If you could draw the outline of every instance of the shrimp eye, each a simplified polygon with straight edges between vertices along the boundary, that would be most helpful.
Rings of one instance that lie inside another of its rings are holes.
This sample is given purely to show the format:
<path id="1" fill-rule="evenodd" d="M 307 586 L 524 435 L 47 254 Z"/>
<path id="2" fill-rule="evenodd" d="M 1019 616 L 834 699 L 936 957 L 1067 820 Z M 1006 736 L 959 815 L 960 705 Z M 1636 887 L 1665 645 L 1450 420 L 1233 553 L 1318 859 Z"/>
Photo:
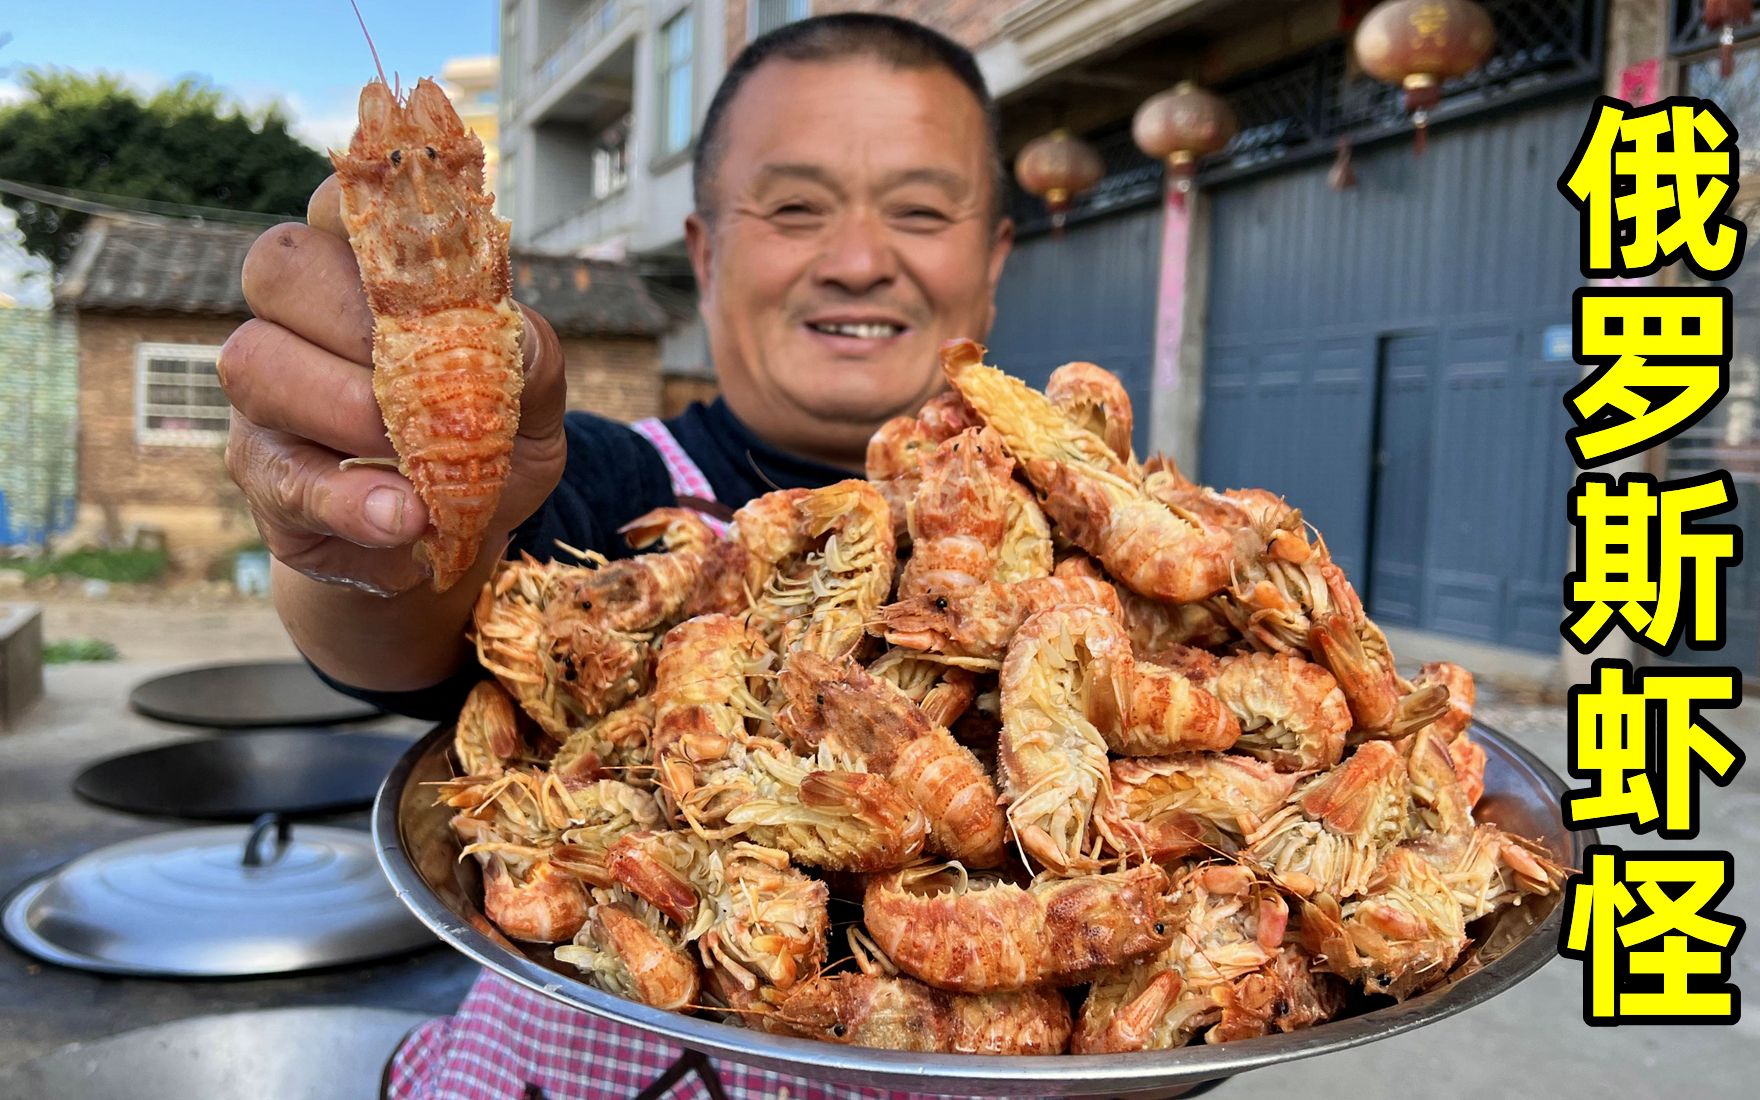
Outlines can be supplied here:
<path id="1" fill-rule="evenodd" d="M 582 610 L 593 610 L 593 605 L 590 600 L 584 600 L 582 603 Z"/>
<path id="2" fill-rule="evenodd" d="M 824 703 L 822 692 L 815 695 L 816 705 L 822 707 Z"/>
<path id="3" fill-rule="evenodd" d="M 843 1037 L 846 1032 L 846 1028 L 844 1024 L 840 1023 L 832 1024 L 831 1032 L 836 1037 Z"/>
<path id="4" fill-rule="evenodd" d="M 949 603 L 945 596 L 941 597 L 936 597 L 935 604 L 938 610 L 944 611 L 948 609 Z"/>
<path id="5" fill-rule="evenodd" d="M 437 152 L 433 147 L 429 146 L 425 150 L 431 161 L 432 160 L 437 159 Z"/>
<path id="6" fill-rule="evenodd" d="M 1157 922 L 1154 926 L 1154 931 L 1156 935 L 1160 935 L 1165 934 L 1165 926 L 1163 922 Z"/>
<path id="7" fill-rule="evenodd" d="M 393 150 L 390 154 L 389 159 L 393 165 L 397 165 L 401 163 L 401 150 Z"/>

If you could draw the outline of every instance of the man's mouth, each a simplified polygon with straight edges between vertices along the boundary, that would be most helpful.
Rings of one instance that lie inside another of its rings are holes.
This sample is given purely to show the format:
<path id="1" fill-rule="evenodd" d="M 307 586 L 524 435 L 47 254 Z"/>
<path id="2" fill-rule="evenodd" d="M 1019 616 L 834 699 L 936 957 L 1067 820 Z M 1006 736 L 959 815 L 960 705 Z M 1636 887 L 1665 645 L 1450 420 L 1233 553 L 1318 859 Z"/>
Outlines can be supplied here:
<path id="1" fill-rule="evenodd" d="M 888 322 L 808 322 L 808 327 L 814 331 L 824 335 L 846 337 L 869 340 L 887 339 L 900 334 L 905 330 L 904 326 Z"/>

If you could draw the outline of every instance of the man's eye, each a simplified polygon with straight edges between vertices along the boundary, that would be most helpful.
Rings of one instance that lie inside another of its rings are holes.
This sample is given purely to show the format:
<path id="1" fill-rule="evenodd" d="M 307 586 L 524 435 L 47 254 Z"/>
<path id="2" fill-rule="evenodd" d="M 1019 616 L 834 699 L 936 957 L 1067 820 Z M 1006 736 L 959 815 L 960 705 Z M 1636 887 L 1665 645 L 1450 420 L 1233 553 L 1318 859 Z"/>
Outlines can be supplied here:
<path id="1" fill-rule="evenodd" d="M 796 219 L 811 217 L 818 213 L 817 209 L 808 204 L 800 202 L 788 202 L 775 207 L 771 216 Z"/>
<path id="2" fill-rule="evenodd" d="M 948 216 L 940 210 L 927 207 L 910 207 L 899 210 L 897 216 L 909 225 L 926 226 L 942 224 L 949 220 Z"/>

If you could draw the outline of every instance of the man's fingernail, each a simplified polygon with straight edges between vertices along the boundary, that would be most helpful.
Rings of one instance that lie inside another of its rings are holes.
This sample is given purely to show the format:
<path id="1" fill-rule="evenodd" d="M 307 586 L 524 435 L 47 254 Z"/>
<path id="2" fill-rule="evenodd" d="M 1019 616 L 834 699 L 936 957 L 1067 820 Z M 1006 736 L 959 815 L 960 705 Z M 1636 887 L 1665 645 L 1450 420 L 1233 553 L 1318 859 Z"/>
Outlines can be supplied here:
<path id="1" fill-rule="evenodd" d="M 395 488 L 381 487 L 370 491 L 364 502 L 364 515 L 369 523 L 387 536 L 398 537 L 402 535 L 401 522 L 405 505 L 405 494 Z"/>

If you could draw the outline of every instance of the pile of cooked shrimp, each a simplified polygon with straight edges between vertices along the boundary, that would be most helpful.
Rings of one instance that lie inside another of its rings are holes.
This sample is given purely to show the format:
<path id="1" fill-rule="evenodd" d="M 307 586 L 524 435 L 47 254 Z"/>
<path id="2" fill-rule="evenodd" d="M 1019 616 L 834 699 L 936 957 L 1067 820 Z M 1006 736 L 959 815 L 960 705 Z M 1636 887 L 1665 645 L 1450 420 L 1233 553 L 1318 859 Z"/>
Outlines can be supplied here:
<path id="1" fill-rule="evenodd" d="M 1560 888 L 1564 871 L 1539 845 L 1473 819 L 1486 757 L 1468 736 L 1474 684 L 1460 667 L 1437 663 L 1403 679 L 1383 635 L 1297 510 L 1265 490 L 1217 491 L 1187 481 L 1167 459 L 1135 459 L 1130 404 L 1117 378 L 1089 363 L 1066 364 L 1041 392 L 983 362 L 979 345 L 956 340 L 942 350 L 951 391 L 881 429 L 869 447 L 867 479 L 765 495 L 740 510 L 723 538 L 693 511 L 659 509 L 625 529 L 634 557 L 503 562 L 474 607 L 474 645 L 492 679 L 475 687 L 456 724 L 457 777 L 441 787 L 464 851 L 481 862 L 485 912 L 509 938 L 545 945 L 597 987 L 653 1006 L 838 1042 L 921 1051 L 1022 1054 L 1160 1049 L 1305 1028 L 1341 1012 L 1354 988 L 1402 999 L 1444 980 L 1469 945 L 1468 921 Z"/>

